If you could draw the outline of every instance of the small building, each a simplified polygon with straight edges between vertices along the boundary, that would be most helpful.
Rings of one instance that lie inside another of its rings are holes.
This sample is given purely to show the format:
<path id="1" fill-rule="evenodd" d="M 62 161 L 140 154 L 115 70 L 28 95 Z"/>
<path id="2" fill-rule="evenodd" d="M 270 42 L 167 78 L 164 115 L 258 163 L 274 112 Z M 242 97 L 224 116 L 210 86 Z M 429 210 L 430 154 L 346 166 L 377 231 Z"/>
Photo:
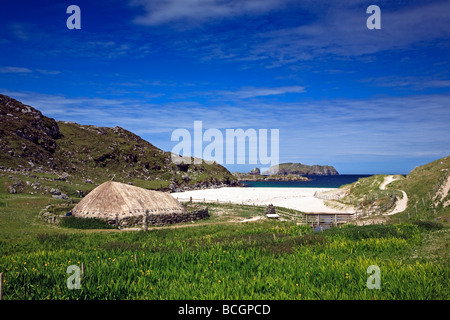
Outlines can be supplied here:
<path id="1" fill-rule="evenodd" d="M 269 204 L 265 209 L 265 214 L 267 218 L 279 219 L 278 218 L 280 217 L 278 216 L 280 215 L 276 214 L 275 207 L 271 204 Z"/>

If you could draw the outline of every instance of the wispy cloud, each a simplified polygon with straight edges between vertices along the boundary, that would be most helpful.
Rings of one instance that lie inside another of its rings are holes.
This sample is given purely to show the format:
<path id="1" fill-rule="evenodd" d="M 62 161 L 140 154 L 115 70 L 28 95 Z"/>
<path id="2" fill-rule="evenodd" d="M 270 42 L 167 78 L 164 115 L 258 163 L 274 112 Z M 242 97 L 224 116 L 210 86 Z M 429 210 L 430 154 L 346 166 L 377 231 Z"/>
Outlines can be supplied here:
<path id="1" fill-rule="evenodd" d="M 449 95 L 422 95 L 394 98 L 390 97 L 369 99 L 338 99 L 291 103 L 242 101 L 238 104 L 223 104 L 212 107 L 196 102 L 182 101 L 159 104 L 152 104 L 140 100 L 127 98 L 115 99 L 79 97 L 71 98 L 59 95 L 46 95 L 30 92 L 3 92 L 42 111 L 46 115 L 61 120 L 69 120 L 85 124 L 92 124 L 102 126 L 121 126 L 141 136 L 150 142 L 165 150 L 170 150 L 174 144 L 170 139 L 172 131 L 178 128 L 185 128 L 192 130 L 194 120 L 202 120 L 204 129 L 217 128 L 221 130 L 229 128 L 280 129 L 280 159 L 297 160 L 304 158 L 323 160 L 336 158 L 355 157 L 362 154 L 366 159 L 387 155 L 391 156 L 428 155 L 450 153 L 450 146 L 448 141 L 450 117 L 448 110 Z"/>
<path id="2" fill-rule="evenodd" d="M 399 76 L 388 76 L 390 77 L 385 77 L 369 78 L 361 80 L 361 82 L 369 82 L 377 86 L 384 87 L 409 88 L 413 88 L 416 90 L 423 90 L 429 88 L 450 88 L 450 80 L 444 78 L 438 77 L 434 77 L 426 76 L 422 77 L 412 76 L 407 76 L 403 77 Z"/>
<path id="3" fill-rule="evenodd" d="M 5 67 L 0 67 L 0 73 L 10 73 L 17 74 L 26 73 L 30 73 L 33 71 L 30 69 L 22 67 L 4 66 Z"/>
<path id="4" fill-rule="evenodd" d="M 259 39 L 249 54 L 254 57 L 272 57 L 274 65 L 279 65 L 304 60 L 311 60 L 318 57 L 326 57 L 331 54 L 343 57 L 353 57 L 376 53 L 387 50 L 407 49 L 413 44 L 425 42 L 429 43 L 439 39 L 448 39 L 450 35 L 450 21 L 447 14 L 450 10 L 450 2 L 429 3 L 386 9 L 381 4 L 382 30 L 368 30 L 366 24 L 367 14 L 365 14 L 364 7 L 342 2 L 330 4 L 330 6 L 322 15 L 317 14 L 317 21 L 295 27 L 280 29 L 255 35 Z"/>
<path id="5" fill-rule="evenodd" d="M 194 54 L 205 60 L 239 61 L 245 63 L 259 63 L 269 68 L 295 64 L 300 61 L 314 61 L 318 59 L 326 60 L 335 57 L 346 59 L 359 58 L 391 50 L 406 50 L 420 46 L 436 46 L 436 41 L 447 41 L 450 37 L 450 21 L 446 12 L 450 12 L 450 1 L 438 1 L 431 3 L 424 1 L 416 1 L 403 5 L 388 1 L 380 1 L 382 30 L 369 30 L 366 26 L 366 21 L 369 16 L 366 12 L 368 1 L 334 2 L 318 0 L 297 2 L 292 8 L 299 14 L 298 23 L 266 30 L 262 28 L 248 29 L 241 24 L 242 32 L 235 30 L 221 30 L 210 36 L 205 32 L 190 41 L 174 40 L 172 48 L 177 48 L 185 54 Z M 188 1 L 175 1 L 159 2 L 137 1 L 146 8 L 147 15 L 137 19 L 143 24 L 154 25 L 177 19 L 189 18 L 195 21 L 202 21 L 210 16 L 225 14 L 233 15 L 233 5 L 235 1 L 228 2 L 210 1 L 195 1 L 195 5 Z M 278 7 L 275 1 L 266 1 L 262 7 L 261 12 L 268 8 L 289 10 L 291 3 L 285 1 Z M 209 5 L 230 8 L 223 11 L 206 10 Z M 246 12 L 245 6 L 236 6 L 241 12 Z M 206 9 L 202 13 L 197 13 L 201 8 Z M 196 46 L 187 46 L 194 41 Z M 264 25 L 264 19 L 259 23 Z M 190 8 L 184 10 L 185 6 Z"/>
<path id="6" fill-rule="evenodd" d="M 50 70 L 40 69 L 36 69 L 37 72 L 45 75 L 57 75 L 62 73 L 61 71 L 55 70 Z"/>
<path id="7" fill-rule="evenodd" d="M 34 71 L 31 69 L 23 67 L 7 66 L 2 66 L 4 67 L 0 67 L 0 73 L 9 74 L 7 73 L 14 74 L 30 74 L 34 72 L 35 72 L 46 75 L 57 75 L 61 73 L 61 71 L 55 70 L 36 69 Z"/>
<path id="8" fill-rule="evenodd" d="M 192 93 L 193 95 L 210 96 L 214 98 L 218 98 L 223 99 L 223 98 L 232 100 L 241 99 L 255 98 L 260 97 L 277 96 L 294 93 L 302 93 L 306 92 L 306 88 L 303 86 L 283 86 L 281 87 L 244 87 L 234 90 L 215 90 L 203 92 L 198 92 Z"/>
<path id="9" fill-rule="evenodd" d="M 6 26 L 8 31 L 9 31 L 12 36 L 19 40 L 26 41 L 30 39 L 31 30 L 33 29 L 33 26 L 29 24 L 25 23 L 11 23 Z"/>
<path id="10" fill-rule="evenodd" d="M 162 1 L 146 0 L 134 0 L 129 3 L 134 6 L 138 6 L 143 8 L 145 13 L 134 20 L 136 24 L 147 25 L 158 25 L 172 22 L 187 21 L 191 23 L 207 21 L 213 19 L 241 16 L 247 14 L 261 14 L 284 6 L 290 0 L 231 0 L 227 1 L 215 0 L 166 0 Z"/>

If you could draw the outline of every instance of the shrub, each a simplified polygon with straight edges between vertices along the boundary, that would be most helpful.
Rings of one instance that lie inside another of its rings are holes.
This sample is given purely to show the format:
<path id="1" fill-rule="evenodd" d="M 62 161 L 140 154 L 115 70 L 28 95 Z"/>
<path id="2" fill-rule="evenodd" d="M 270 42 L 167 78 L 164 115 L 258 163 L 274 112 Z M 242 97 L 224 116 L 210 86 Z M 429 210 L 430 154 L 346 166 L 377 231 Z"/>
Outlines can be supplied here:
<path id="1" fill-rule="evenodd" d="M 418 234 L 418 230 L 416 226 L 412 225 L 402 224 L 404 225 L 389 225 L 378 224 L 380 225 L 355 226 L 351 226 L 351 225 L 340 228 L 331 228 L 324 231 L 324 234 L 332 236 L 336 236 L 341 237 L 352 240 L 358 240 L 370 238 L 376 238 L 397 237 L 407 239 L 414 237 Z"/>
<path id="2" fill-rule="evenodd" d="M 69 235 L 67 234 L 57 234 L 39 233 L 41 234 L 37 234 L 37 239 L 41 244 L 46 243 L 64 242 L 65 241 L 69 238 Z"/>
<path id="3" fill-rule="evenodd" d="M 297 237 L 299 238 L 295 239 L 295 243 L 298 245 L 319 245 L 326 244 L 329 242 L 323 235 L 315 234 L 308 234 L 301 237 Z"/>
<path id="4" fill-rule="evenodd" d="M 140 242 L 136 243 L 128 243 L 120 241 L 113 241 L 105 244 L 101 246 L 102 249 L 107 250 L 115 250 L 122 251 L 133 250 L 131 251 L 139 250 L 142 248 L 142 244 Z"/>
<path id="5" fill-rule="evenodd" d="M 418 220 L 411 223 L 415 225 L 416 225 L 420 228 L 424 229 L 425 230 L 439 230 L 443 228 L 443 224 L 438 222 Z"/>

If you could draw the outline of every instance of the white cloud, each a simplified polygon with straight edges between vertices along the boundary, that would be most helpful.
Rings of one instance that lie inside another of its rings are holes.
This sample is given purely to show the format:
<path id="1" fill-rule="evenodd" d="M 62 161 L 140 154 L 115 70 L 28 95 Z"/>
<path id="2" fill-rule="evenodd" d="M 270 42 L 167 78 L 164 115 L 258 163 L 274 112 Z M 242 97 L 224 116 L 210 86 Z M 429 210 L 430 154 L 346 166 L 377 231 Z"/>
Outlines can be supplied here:
<path id="1" fill-rule="evenodd" d="M 261 14 L 277 8 L 284 7 L 284 4 L 291 0 L 231 0 L 227 1 L 213 0 L 134 0 L 129 3 L 134 6 L 144 7 L 145 14 L 140 16 L 135 19 L 135 23 L 143 25 L 157 25 L 171 22 L 186 21 L 192 22 L 197 21 L 203 21 L 220 18 L 233 17 L 241 16 L 247 14 Z"/>
<path id="2" fill-rule="evenodd" d="M 14 74 L 21 73 L 31 73 L 32 71 L 33 70 L 26 68 L 22 67 L 18 67 L 7 66 L 3 67 L 0 67 L 0 73 L 16 73 Z"/>
<path id="3" fill-rule="evenodd" d="M 4 73 L 21 74 L 28 74 L 33 73 L 33 70 L 28 68 L 23 67 L 5 66 L 4 67 L 0 67 L 0 73 Z M 54 70 L 36 69 L 35 71 L 41 74 L 48 75 L 56 75 L 61 73 L 61 71 Z"/>
<path id="4" fill-rule="evenodd" d="M 226 97 L 234 99 L 245 99 L 250 98 L 271 96 L 278 95 L 282 95 L 292 93 L 302 93 L 306 92 L 305 87 L 301 86 L 285 86 L 281 87 L 244 87 L 234 91 L 228 90 L 222 90 L 206 92 L 202 93 L 203 94 Z"/>
<path id="5" fill-rule="evenodd" d="M 67 97 L 60 95 L 48 95 L 29 92 L 9 92 L 4 90 L 0 91 L 38 109 L 45 115 L 56 119 L 109 127 L 120 126 L 137 134 L 163 150 L 170 150 L 175 145 L 170 139 L 172 131 L 180 127 L 192 131 L 194 121 L 202 120 L 204 129 L 215 128 L 222 130 L 229 128 L 280 129 L 280 159 L 329 159 L 350 159 L 363 156 L 367 159 L 374 159 L 382 155 L 397 157 L 450 153 L 450 145 L 448 140 L 450 117 L 448 110 L 449 95 L 422 95 L 403 97 L 387 97 L 368 99 L 339 99 L 289 103 L 281 102 L 258 102 L 245 100 L 235 101 L 233 105 L 225 103 L 212 106 L 196 102 L 182 101 L 159 104 L 150 104 L 144 101 L 129 98 L 115 99 L 80 97 Z"/>
<path id="6" fill-rule="evenodd" d="M 381 30 L 369 30 L 366 26 L 366 20 L 369 16 L 362 7 L 339 2 L 339 6 L 335 4 L 321 15 L 316 13 L 318 19 L 313 22 L 295 27 L 280 29 L 255 35 L 258 39 L 249 54 L 254 57 L 271 57 L 276 65 L 305 60 L 311 60 L 317 57 L 326 57 L 331 54 L 343 57 L 351 57 L 377 53 L 386 50 L 406 49 L 413 44 L 431 42 L 441 39 L 448 39 L 450 35 L 450 20 L 447 13 L 450 12 L 450 2 L 425 3 L 421 5 L 411 6 L 407 5 L 393 9 L 384 8 L 381 4 Z"/>
<path id="7" fill-rule="evenodd" d="M 401 4 L 390 1 L 380 1 L 381 13 L 381 30 L 369 30 L 366 26 L 366 21 L 369 16 L 366 11 L 368 5 L 366 1 L 335 2 L 331 1 L 304 1 L 294 2 L 282 1 L 278 7 L 278 1 L 263 1 L 259 12 L 254 8 L 259 1 L 239 1 L 244 4 L 239 7 L 237 1 L 220 2 L 216 1 L 134 1 L 144 8 L 146 13 L 136 20 L 143 24 L 156 25 L 173 21 L 187 20 L 196 26 L 208 19 L 263 13 L 271 13 L 277 10 L 293 10 L 298 13 L 298 23 L 283 24 L 278 22 L 270 24 L 273 28 L 253 29 L 240 20 L 233 24 L 233 28 L 221 30 L 210 35 L 206 27 L 193 39 L 172 41 L 172 47 L 182 52 L 199 56 L 203 60 L 222 60 L 260 63 L 269 68 L 284 65 L 292 65 L 299 61 L 311 61 L 333 57 L 348 59 L 370 55 L 390 50 L 400 50 L 432 45 L 448 46 L 450 35 L 450 20 L 447 15 L 450 10 L 450 1 L 415 1 Z M 210 5 L 219 9 L 209 10 Z M 261 19 L 261 25 L 269 23 Z"/>

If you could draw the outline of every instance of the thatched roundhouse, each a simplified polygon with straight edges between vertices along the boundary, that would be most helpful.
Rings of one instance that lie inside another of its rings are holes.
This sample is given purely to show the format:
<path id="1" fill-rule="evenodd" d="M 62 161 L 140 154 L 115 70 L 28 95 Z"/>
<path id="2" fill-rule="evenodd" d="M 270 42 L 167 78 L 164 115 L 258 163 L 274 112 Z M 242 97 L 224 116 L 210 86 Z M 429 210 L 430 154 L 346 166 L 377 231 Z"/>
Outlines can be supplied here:
<path id="1" fill-rule="evenodd" d="M 119 182 L 107 181 L 102 184 L 93 190 L 82 199 L 72 210 L 72 215 L 76 217 L 87 218 L 97 218 L 105 220 L 109 223 L 124 227 L 139 225 L 160 225 L 197 220 L 209 215 L 207 211 L 187 212 L 183 206 L 174 198 L 170 194 L 162 192 L 149 190 Z"/>

